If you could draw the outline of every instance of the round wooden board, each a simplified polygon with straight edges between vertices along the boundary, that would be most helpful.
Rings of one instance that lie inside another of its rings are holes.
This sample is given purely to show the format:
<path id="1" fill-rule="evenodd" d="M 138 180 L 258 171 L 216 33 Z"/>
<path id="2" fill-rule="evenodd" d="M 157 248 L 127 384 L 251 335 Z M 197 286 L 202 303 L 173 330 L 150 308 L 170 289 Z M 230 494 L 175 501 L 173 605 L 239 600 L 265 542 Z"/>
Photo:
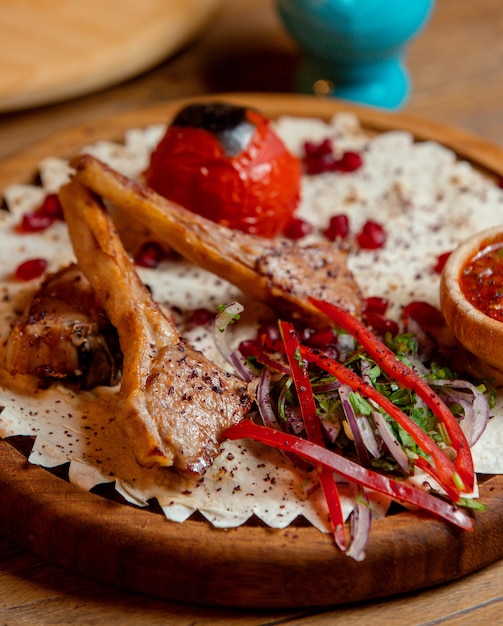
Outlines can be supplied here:
<path id="1" fill-rule="evenodd" d="M 28 463 L 25 457 L 5 441 L 0 441 L 0 478 L 2 485 L 2 510 L 0 514 L 0 532 L 45 559 L 106 584 L 174 600 L 231 607 L 284 607 L 325 606 L 387 596 L 428 587 L 461 577 L 503 557 L 501 530 L 503 523 L 503 476 L 490 477 L 480 486 L 481 500 L 487 504 L 487 512 L 476 513 L 474 532 L 462 531 L 419 513 L 403 512 L 374 523 L 365 561 L 357 562 L 336 551 L 331 537 L 305 525 L 275 531 L 256 524 L 229 530 L 217 530 L 204 521 L 168 522 L 162 515 L 114 502 L 79 489 L 42 468 Z M 401 115 L 385 113 L 330 100 L 321 100 L 306 96 L 242 94 L 224 94 L 213 98 L 257 107 L 273 118 L 281 114 L 316 116 L 327 119 L 340 110 L 353 110 L 371 134 L 397 128 L 409 130 L 419 139 L 433 139 L 451 148 L 459 155 L 495 178 L 503 175 L 503 153 L 499 149 L 465 133 Z M 119 139 L 125 129 L 167 120 L 192 98 L 100 121 L 61 133 L 4 162 L 0 170 L 0 189 L 13 182 L 28 182 L 35 177 L 39 160 L 47 156 L 71 156 L 82 146 L 98 139 Z"/>
<path id="2" fill-rule="evenodd" d="M 2 42 L 0 49 L 0 111 L 9 111 L 46 104 L 85 94 L 122 81 L 150 68 L 186 45 L 205 27 L 221 5 L 221 0 L 114 0 L 25 0 L 21 1 L 5 0 L 0 3 L 0 34 Z"/>

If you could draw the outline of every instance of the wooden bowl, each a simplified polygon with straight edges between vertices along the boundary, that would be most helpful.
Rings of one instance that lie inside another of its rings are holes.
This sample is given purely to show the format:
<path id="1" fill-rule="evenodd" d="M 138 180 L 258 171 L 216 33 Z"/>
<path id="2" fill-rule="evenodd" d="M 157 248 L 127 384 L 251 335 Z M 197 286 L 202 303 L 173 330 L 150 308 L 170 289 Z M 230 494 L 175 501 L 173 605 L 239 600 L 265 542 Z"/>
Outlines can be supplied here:
<path id="1" fill-rule="evenodd" d="M 495 368 L 503 374 L 503 323 L 487 315 L 477 308 L 467 298 L 460 287 L 460 277 L 464 267 L 478 252 L 495 243 L 503 242 L 503 226 L 482 231 L 471 237 L 457 247 L 449 257 L 442 272 L 440 287 L 440 298 L 441 308 L 447 323 L 461 344 L 484 363 Z"/>

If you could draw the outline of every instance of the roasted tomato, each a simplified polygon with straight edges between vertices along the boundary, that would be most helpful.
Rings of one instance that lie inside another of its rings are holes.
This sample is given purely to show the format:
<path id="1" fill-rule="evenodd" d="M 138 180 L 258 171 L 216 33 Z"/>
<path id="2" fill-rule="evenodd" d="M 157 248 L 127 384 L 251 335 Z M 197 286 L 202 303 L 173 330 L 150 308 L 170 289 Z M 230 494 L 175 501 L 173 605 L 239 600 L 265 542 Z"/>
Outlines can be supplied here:
<path id="1" fill-rule="evenodd" d="M 151 157 L 150 163 L 144 174 L 147 184 L 160 194 L 194 212 L 231 228 L 267 237 L 273 237 L 281 233 L 292 217 L 300 198 L 301 161 L 288 151 L 266 117 L 254 110 L 222 103 L 191 104 L 182 109 L 173 120 Z"/>

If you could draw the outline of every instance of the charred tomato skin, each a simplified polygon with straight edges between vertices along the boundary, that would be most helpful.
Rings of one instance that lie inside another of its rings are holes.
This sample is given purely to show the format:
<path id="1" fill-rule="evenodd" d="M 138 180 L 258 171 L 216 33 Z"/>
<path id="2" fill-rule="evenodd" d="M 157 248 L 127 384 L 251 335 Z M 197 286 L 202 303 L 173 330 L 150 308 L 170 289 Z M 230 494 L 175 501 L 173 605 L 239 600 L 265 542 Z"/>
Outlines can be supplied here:
<path id="1" fill-rule="evenodd" d="M 301 161 L 290 153 L 275 132 L 269 119 L 255 110 L 227 104 L 212 103 L 191 105 L 179 112 L 152 154 L 148 168 L 144 173 L 146 183 L 160 194 L 186 208 L 211 220 L 237 230 L 267 237 L 274 237 L 282 232 L 291 219 L 300 199 Z"/>

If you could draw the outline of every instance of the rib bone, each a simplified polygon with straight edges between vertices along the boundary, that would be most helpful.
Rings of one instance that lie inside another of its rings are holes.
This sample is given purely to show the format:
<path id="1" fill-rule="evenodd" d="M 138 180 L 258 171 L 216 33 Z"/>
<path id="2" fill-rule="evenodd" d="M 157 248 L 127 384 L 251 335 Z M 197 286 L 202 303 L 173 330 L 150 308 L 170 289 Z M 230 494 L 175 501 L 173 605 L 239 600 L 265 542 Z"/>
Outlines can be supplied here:
<path id="1" fill-rule="evenodd" d="M 362 298 L 358 287 L 346 264 L 346 254 L 332 242 L 301 246 L 287 239 L 270 240 L 233 230 L 195 214 L 162 197 L 151 189 L 123 176 L 91 155 L 80 155 L 71 162 L 77 178 L 85 185 L 136 220 L 142 222 L 163 241 L 187 259 L 237 286 L 245 293 L 269 304 L 280 314 L 287 313 L 290 317 L 308 319 L 316 324 L 327 324 L 326 318 L 308 302 L 307 295 L 337 304 L 355 315 L 360 315 Z"/>
<path id="2" fill-rule="evenodd" d="M 220 434 L 225 428 L 242 419 L 250 404 L 243 380 L 220 369 L 188 344 L 154 301 L 137 274 L 100 199 L 75 179 L 61 189 L 60 196 L 75 254 L 82 271 L 92 286 L 110 320 L 117 330 L 124 359 L 117 418 L 122 420 L 137 460 L 143 466 L 173 466 L 181 472 L 202 473 L 217 455 Z"/>

